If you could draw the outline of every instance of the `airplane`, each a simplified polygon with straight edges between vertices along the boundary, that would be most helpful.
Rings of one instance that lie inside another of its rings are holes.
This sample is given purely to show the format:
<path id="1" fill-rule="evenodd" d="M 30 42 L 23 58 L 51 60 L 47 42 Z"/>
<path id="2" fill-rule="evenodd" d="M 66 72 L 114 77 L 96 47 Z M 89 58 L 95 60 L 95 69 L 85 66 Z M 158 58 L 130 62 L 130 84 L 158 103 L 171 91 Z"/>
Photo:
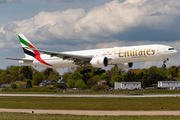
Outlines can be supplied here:
<path id="1" fill-rule="evenodd" d="M 43 67 L 48 68 L 57 68 L 78 67 L 84 67 L 84 70 L 79 73 L 84 74 L 92 71 L 86 67 L 91 66 L 95 68 L 98 68 L 98 73 L 103 73 L 106 71 L 101 68 L 107 67 L 109 65 L 115 65 L 119 68 L 126 69 L 126 68 L 130 68 L 132 67 L 134 62 L 139 62 L 158 61 L 163 60 L 163 64 L 162 67 L 165 68 L 166 66 L 165 62 L 169 60 L 169 59 L 177 54 L 177 50 L 170 46 L 158 44 L 144 45 L 135 46 L 121 47 L 105 48 L 101 49 L 85 50 L 80 51 L 62 52 L 55 52 L 38 49 L 36 49 L 34 45 L 22 34 L 18 34 L 19 39 L 23 50 L 25 55 L 25 58 L 6 58 L 4 59 L 17 60 L 21 63 L 30 65 Z"/>

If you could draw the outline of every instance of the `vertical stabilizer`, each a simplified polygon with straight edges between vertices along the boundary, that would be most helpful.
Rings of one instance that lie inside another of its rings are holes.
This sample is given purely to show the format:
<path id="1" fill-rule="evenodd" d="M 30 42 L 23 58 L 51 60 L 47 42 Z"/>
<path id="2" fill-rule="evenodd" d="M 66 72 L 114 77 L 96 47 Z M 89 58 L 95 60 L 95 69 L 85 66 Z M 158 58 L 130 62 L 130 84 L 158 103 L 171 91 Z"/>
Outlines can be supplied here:
<path id="1" fill-rule="evenodd" d="M 41 57 L 41 55 L 39 51 L 33 50 L 32 49 L 36 49 L 30 41 L 22 34 L 18 34 L 19 39 L 23 50 L 26 58 L 35 59 L 41 63 L 49 66 L 53 66 L 44 61 Z M 29 49 L 30 47 L 31 49 Z"/>
<path id="2" fill-rule="evenodd" d="M 30 41 L 22 34 L 18 34 L 19 39 L 23 50 L 26 58 L 36 58 L 36 55 L 40 55 L 41 54 L 37 51 L 34 51 L 30 49 L 27 48 L 29 48 L 36 49 Z"/>

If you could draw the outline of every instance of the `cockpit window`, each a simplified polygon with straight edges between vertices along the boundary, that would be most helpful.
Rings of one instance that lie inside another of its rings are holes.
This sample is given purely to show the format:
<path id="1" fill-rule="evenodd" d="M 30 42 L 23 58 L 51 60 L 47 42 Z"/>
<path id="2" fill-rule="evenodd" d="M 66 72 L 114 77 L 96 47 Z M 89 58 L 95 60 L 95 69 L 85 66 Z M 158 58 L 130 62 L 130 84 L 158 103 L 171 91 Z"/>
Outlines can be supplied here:
<path id="1" fill-rule="evenodd" d="M 167 50 L 174 50 L 174 48 L 170 48 Z"/>

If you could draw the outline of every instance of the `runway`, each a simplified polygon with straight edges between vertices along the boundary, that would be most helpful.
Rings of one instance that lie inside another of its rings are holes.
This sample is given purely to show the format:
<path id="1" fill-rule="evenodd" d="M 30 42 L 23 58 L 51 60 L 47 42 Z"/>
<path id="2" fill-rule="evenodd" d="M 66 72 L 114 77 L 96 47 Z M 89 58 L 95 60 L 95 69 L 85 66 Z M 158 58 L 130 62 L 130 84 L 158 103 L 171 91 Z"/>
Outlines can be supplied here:
<path id="1" fill-rule="evenodd" d="M 27 97 L 27 96 L 32 97 L 92 97 L 96 98 L 101 97 L 101 98 L 105 97 L 103 98 L 110 97 L 126 97 L 124 98 L 133 97 L 180 97 L 180 94 L 161 94 L 145 95 L 122 95 L 106 94 L 105 95 L 99 94 L 94 95 L 90 94 L 0 94 L 0 96 L 20 96 L 24 97 L 22 96 Z"/>
<path id="2" fill-rule="evenodd" d="M 83 115 L 100 116 L 180 116 L 180 111 L 100 111 L 84 110 L 47 110 L 31 109 L 12 109 L 0 108 L 0 112 L 6 112 L 23 113 L 31 113 L 33 112 L 35 114 L 54 114 L 71 115 Z"/>

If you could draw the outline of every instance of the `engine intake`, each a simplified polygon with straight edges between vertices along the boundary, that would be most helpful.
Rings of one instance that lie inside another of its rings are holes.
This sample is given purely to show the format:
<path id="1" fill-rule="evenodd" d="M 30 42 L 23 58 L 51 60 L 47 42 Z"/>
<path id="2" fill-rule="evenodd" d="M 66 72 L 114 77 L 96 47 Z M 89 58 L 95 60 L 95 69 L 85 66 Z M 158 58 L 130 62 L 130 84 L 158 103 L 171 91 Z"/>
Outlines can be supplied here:
<path id="1" fill-rule="evenodd" d="M 90 61 L 90 62 L 93 67 L 100 68 L 106 67 L 108 65 L 108 61 L 107 57 L 96 57 L 94 58 Z"/>

